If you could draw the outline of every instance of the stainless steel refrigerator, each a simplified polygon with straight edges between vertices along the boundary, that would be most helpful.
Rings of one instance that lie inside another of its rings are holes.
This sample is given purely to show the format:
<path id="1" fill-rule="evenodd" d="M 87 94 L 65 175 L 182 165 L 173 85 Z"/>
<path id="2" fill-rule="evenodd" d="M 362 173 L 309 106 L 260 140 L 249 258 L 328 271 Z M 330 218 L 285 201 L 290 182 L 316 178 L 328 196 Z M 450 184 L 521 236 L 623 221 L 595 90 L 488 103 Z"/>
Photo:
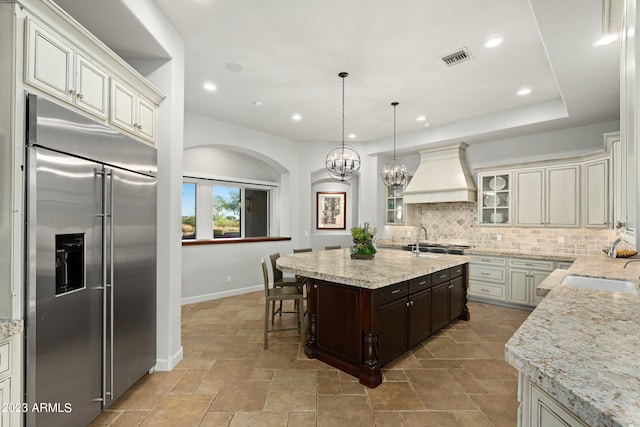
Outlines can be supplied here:
<path id="1" fill-rule="evenodd" d="M 25 382 L 27 426 L 84 426 L 120 396 L 156 364 L 156 149 L 41 97 L 29 94 L 27 98 L 26 185 L 26 320 Z"/>

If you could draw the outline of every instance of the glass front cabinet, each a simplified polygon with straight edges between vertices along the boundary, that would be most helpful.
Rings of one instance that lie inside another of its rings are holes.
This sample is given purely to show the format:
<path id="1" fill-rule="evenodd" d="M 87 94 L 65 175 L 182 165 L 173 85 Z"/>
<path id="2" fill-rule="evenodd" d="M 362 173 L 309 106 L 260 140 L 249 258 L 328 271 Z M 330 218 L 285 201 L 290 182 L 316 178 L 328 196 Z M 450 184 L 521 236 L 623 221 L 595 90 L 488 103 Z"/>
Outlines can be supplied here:
<path id="1" fill-rule="evenodd" d="M 402 225 L 405 223 L 406 213 L 403 195 L 405 189 L 412 177 L 408 177 L 406 183 L 403 187 L 393 188 L 386 188 L 385 206 L 386 216 L 386 224 L 397 224 Z"/>
<path id="2" fill-rule="evenodd" d="M 480 225 L 503 226 L 508 226 L 512 224 L 511 213 L 511 204 L 512 174 L 509 172 L 493 172 L 489 173 L 478 173 L 479 190 L 478 194 L 479 220 Z"/>

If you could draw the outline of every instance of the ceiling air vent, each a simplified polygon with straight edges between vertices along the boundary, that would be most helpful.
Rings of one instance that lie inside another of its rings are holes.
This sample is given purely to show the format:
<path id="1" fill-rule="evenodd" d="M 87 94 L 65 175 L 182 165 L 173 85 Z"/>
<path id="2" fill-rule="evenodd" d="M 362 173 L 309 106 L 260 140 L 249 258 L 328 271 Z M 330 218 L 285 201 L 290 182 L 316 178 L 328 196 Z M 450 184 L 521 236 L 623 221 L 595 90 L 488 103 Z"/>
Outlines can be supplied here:
<path id="1" fill-rule="evenodd" d="M 448 66 L 452 66 L 457 64 L 468 60 L 472 58 L 470 51 L 465 47 L 457 51 L 447 55 L 441 58 L 443 62 L 445 62 Z"/>

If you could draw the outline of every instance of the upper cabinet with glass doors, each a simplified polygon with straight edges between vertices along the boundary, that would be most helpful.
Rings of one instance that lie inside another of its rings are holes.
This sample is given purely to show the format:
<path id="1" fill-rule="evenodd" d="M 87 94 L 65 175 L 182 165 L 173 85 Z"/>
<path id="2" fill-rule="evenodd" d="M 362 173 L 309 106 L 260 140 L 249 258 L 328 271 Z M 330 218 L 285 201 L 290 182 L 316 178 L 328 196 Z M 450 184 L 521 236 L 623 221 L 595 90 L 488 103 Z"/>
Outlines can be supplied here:
<path id="1" fill-rule="evenodd" d="M 396 188 L 386 188 L 385 206 L 386 212 L 386 224 L 405 224 L 406 212 L 403 195 L 405 189 L 412 177 L 408 177 L 405 186 Z"/>
<path id="2" fill-rule="evenodd" d="M 479 221 L 481 225 L 507 226 L 512 224 L 511 215 L 511 199 L 512 177 L 510 172 L 493 172 L 478 174 L 478 180 L 480 188 L 478 193 Z"/>

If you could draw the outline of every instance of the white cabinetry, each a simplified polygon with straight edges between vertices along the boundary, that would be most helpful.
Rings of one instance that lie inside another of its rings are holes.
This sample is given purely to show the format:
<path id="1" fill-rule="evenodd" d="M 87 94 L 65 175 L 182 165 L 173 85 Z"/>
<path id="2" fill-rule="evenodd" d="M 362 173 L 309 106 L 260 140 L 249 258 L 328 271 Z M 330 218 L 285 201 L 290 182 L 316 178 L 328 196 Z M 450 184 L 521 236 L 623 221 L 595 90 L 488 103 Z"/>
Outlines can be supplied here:
<path id="1" fill-rule="evenodd" d="M 521 390 L 520 401 L 520 409 L 518 412 L 518 427 L 587 427 L 587 425 L 580 420 L 570 411 L 546 393 L 529 381 L 524 375 L 520 374 L 519 387 Z"/>
<path id="2" fill-rule="evenodd" d="M 22 403 L 21 390 L 21 376 L 19 370 L 21 353 L 20 349 L 21 339 L 21 334 L 19 333 L 11 337 L 0 341 L 0 410 L 0 427 L 21 426 L 21 417 L 23 413 L 19 405 Z"/>
<path id="3" fill-rule="evenodd" d="M 80 108 L 103 119 L 107 119 L 108 87 L 108 75 L 105 70 L 86 55 L 77 51 L 70 45 L 54 34 L 32 20 L 27 19 L 27 49 L 25 82 L 45 92 Z"/>
<path id="4" fill-rule="evenodd" d="M 602 158 L 585 163 L 584 170 L 585 184 L 585 227 L 598 227 L 603 228 L 610 226 L 610 205 L 609 200 L 610 196 L 609 191 L 610 186 L 609 181 L 609 158 Z"/>
<path id="5" fill-rule="evenodd" d="M 536 288 L 554 269 L 554 261 L 516 258 L 509 259 L 509 271 L 508 302 L 531 306 L 535 306 L 544 298 L 536 295 Z"/>
<path id="6" fill-rule="evenodd" d="M 468 296 L 478 296 L 482 300 L 489 299 L 487 300 L 506 301 L 507 290 L 506 288 L 507 272 L 506 268 L 507 262 L 507 258 L 494 256 L 472 255 L 471 259 L 469 274 L 469 283 Z"/>
<path id="7" fill-rule="evenodd" d="M 506 171 L 498 171 L 500 172 L 482 173 L 478 174 L 478 179 L 480 190 L 478 193 L 479 220 L 482 225 L 508 226 L 512 224 L 511 217 L 511 185 L 512 181 L 510 172 Z"/>
<path id="8" fill-rule="evenodd" d="M 152 103 L 136 93 L 124 84 L 113 78 L 111 80 L 111 107 L 110 122 L 115 125 L 129 132 L 137 135 L 149 141 L 155 141 L 155 107 Z"/>
<path id="9" fill-rule="evenodd" d="M 156 137 L 156 110 L 162 96 L 146 82 L 141 85 L 138 79 L 129 79 L 130 73 L 121 73 L 121 67 L 115 65 L 113 69 L 100 65 L 98 60 L 64 36 L 29 17 L 26 19 L 27 33 L 25 64 L 25 83 L 95 116 L 123 130 L 136 137 L 153 144 Z M 112 58 L 101 58 L 109 65 Z M 125 66 L 129 72 L 133 70 Z"/>
<path id="10" fill-rule="evenodd" d="M 579 226 L 579 165 L 567 165 L 544 168 L 518 170 L 515 174 L 516 184 L 516 226 L 550 226 L 573 227 Z"/>

